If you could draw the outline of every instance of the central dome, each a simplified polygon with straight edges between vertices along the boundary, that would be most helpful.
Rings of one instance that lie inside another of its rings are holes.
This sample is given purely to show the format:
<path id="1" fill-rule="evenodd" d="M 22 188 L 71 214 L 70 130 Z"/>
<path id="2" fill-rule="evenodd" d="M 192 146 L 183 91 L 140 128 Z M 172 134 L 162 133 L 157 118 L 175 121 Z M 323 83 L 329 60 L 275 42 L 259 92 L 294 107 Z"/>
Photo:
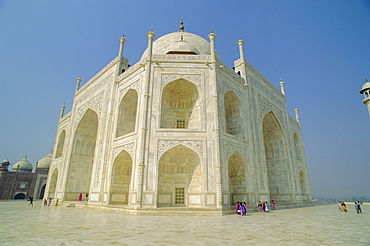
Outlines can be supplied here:
<path id="1" fill-rule="evenodd" d="M 180 32 L 175 32 L 167 34 L 158 38 L 158 39 L 153 42 L 153 54 L 157 55 L 158 53 L 163 55 L 167 54 L 200 55 L 209 55 L 211 54 L 210 50 L 210 46 L 209 42 L 205 39 L 195 34 L 187 32 L 183 32 L 179 31 Z M 148 50 L 146 49 L 141 58 L 141 60 L 146 60 L 147 56 Z M 218 57 L 217 51 L 215 56 Z"/>

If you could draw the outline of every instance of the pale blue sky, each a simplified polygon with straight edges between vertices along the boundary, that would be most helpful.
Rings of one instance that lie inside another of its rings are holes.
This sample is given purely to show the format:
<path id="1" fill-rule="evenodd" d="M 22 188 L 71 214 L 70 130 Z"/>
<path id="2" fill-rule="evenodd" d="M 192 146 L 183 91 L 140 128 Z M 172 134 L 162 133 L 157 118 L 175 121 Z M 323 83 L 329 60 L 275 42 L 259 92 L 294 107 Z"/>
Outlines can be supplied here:
<path id="1" fill-rule="evenodd" d="M 127 40 L 124 53 L 132 65 L 138 61 L 147 44 L 146 34 L 151 26 L 158 37 L 178 30 L 180 17 L 184 18 L 185 30 L 207 38 L 211 27 L 217 35 L 216 48 L 225 64 L 232 68 L 233 61 L 239 58 L 237 41 L 241 35 L 245 42 L 245 58 L 278 88 L 279 78 L 284 79 L 289 113 L 293 116 L 294 104 L 300 111 L 300 117 L 313 195 L 370 195 L 370 162 L 368 157 L 370 144 L 370 118 L 362 101 L 363 96 L 359 93 L 366 77 L 370 77 L 370 1 L 360 0 L 320 0 L 300 1 L 296 0 L 268 1 L 126 1 L 111 0 L 107 1 L 40 1 L 0 0 L 0 90 L 1 94 L 0 113 L 0 160 L 8 158 L 12 165 L 27 155 L 33 165 L 52 150 L 56 132 L 60 107 L 65 101 L 67 113 L 71 109 L 76 79 L 81 75 L 84 83 L 117 56 L 120 36 L 124 33 Z"/>

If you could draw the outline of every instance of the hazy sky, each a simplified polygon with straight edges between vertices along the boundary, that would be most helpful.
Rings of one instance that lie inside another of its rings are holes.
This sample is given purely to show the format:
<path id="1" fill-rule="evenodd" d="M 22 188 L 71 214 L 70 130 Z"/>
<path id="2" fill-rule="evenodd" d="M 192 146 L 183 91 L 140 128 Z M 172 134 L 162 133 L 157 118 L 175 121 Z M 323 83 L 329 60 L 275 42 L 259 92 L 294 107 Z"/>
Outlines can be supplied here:
<path id="1" fill-rule="evenodd" d="M 124 32 L 126 40 L 124 55 L 133 66 L 140 58 L 147 45 L 147 33 L 151 26 L 158 37 L 179 30 L 179 19 L 183 16 L 185 30 L 207 38 L 211 27 L 217 35 L 216 48 L 225 64 L 232 68 L 233 61 L 239 58 L 237 42 L 240 35 L 245 42 L 245 58 L 278 88 L 279 78 L 284 80 L 289 112 L 293 117 L 295 104 L 299 110 L 303 136 L 313 195 L 370 195 L 370 119 L 360 91 L 366 77 L 370 78 L 370 0 L 320 0 L 300 1 L 294 0 L 246 1 L 153 1 L 82 1 L 40 1 L 0 0 L 0 114 L 0 161 L 8 158 L 12 165 L 28 155 L 28 160 L 35 166 L 36 161 L 50 153 L 53 147 L 61 104 L 66 103 L 66 113 L 71 110 L 76 80 L 81 75 L 84 83 L 118 55 L 119 39 Z"/>

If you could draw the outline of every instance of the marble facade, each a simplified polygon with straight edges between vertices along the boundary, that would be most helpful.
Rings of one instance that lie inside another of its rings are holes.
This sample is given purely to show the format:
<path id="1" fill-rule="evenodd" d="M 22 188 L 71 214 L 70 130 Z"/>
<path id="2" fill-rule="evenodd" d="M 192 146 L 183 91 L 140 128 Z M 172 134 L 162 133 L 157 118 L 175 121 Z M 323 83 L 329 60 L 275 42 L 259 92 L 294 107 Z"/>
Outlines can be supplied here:
<path id="1" fill-rule="evenodd" d="M 88 203 L 101 206 L 120 205 L 124 208 L 138 211 L 163 209 L 177 207 L 185 210 L 195 208 L 215 211 L 220 213 L 239 200 L 255 205 L 258 201 L 276 201 L 281 204 L 297 205 L 311 203 L 311 191 L 299 121 L 288 115 L 284 92 L 277 89 L 244 58 L 243 41 L 239 39 L 240 58 L 234 62 L 234 70 L 224 64 L 215 48 L 216 33 L 209 33 L 209 41 L 197 35 L 181 30 L 155 39 L 153 30 L 148 33 L 148 45 L 139 62 L 132 66 L 128 66 L 128 59 L 122 56 L 126 38 L 120 38 L 120 48 L 117 57 L 81 87 L 78 79 L 72 109 L 65 116 L 62 110 L 58 126 L 45 197 L 51 197 L 61 202 L 76 201 L 79 194 L 89 193 Z"/>

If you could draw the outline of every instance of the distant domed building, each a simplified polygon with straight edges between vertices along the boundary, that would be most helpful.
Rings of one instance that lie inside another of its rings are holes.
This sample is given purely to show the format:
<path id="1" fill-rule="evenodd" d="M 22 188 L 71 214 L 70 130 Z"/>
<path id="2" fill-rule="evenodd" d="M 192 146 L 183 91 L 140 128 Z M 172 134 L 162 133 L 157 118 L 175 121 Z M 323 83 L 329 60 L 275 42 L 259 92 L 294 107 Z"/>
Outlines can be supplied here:
<path id="1" fill-rule="evenodd" d="M 208 35 L 209 41 L 193 33 L 185 32 L 182 25 L 179 31 L 165 35 L 154 41 L 155 34 L 152 30 L 147 33 L 148 45 L 139 62 L 132 66 L 128 66 L 128 60 L 122 56 L 126 39 L 121 36 L 118 56 L 82 86 L 80 77 L 77 82 L 72 111 L 65 115 L 63 105 L 58 126 L 45 197 L 51 197 L 62 202 L 77 201 L 79 194 L 89 194 L 87 204 L 103 206 L 119 205 L 124 210 L 136 213 L 167 213 L 171 211 L 222 214 L 238 201 L 244 201 L 252 207 L 259 201 L 275 201 L 281 205 L 301 205 L 311 203 L 311 192 L 297 108 L 294 119 L 288 115 L 283 81 L 279 82 L 281 91 L 274 86 L 244 58 L 243 40 L 237 41 L 241 57 L 234 62 L 234 70 L 224 64 L 215 48 L 216 34 L 212 32 Z"/>
<path id="2" fill-rule="evenodd" d="M 44 195 L 48 171 L 50 166 L 51 154 L 50 154 L 39 160 L 36 165 L 36 169 L 34 173 L 32 171 L 34 166 L 28 161 L 26 157 L 20 161 L 17 162 L 12 166 L 12 170 L 9 170 L 10 163 L 7 159 L 2 162 L 0 168 L 0 184 L 2 184 L 0 187 L 0 200 L 19 199 L 25 199 L 31 196 L 35 199 L 42 199 Z"/>

